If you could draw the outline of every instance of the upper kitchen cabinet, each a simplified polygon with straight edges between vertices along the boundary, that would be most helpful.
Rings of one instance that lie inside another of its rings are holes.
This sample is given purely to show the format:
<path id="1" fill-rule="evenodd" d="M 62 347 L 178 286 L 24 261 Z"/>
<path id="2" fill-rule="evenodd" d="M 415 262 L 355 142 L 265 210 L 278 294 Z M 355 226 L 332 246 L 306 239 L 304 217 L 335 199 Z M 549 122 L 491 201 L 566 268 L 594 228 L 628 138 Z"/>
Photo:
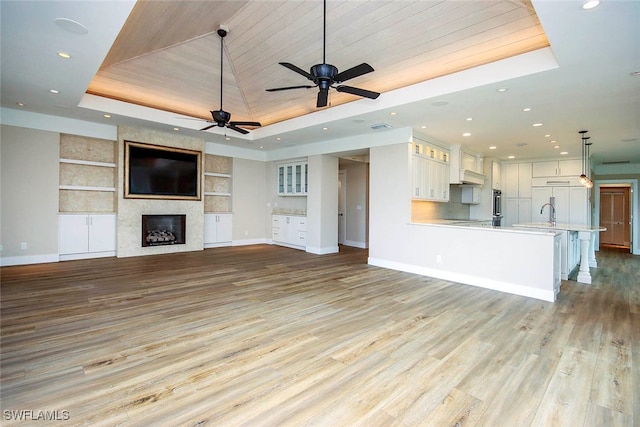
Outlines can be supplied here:
<path id="1" fill-rule="evenodd" d="M 460 145 L 455 145 L 450 147 L 450 184 L 465 184 L 484 185 L 485 177 L 483 174 L 483 159 L 481 155 L 468 150 Z"/>
<path id="2" fill-rule="evenodd" d="M 298 162 L 277 165 L 277 194 L 281 196 L 306 196 L 308 188 L 308 165 L 306 161 L 301 161 Z"/>
<path id="3" fill-rule="evenodd" d="M 540 177 L 575 176 L 579 176 L 582 172 L 582 161 L 578 159 L 572 160 L 547 161 L 541 162 L 533 162 L 532 167 L 532 174 L 533 178 Z"/>
<path id="4" fill-rule="evenodd" d="M 419 200 L 445 202 L 449 201 L 449 167 L 450 155 L 448 150 L 441 147 L 418 140 L 412 143 L 412 168 L 413 180 L 412 199 Z"/>
<path id="5" fill-rule="evenodd" d="M 494 160 L 493 162 L 492 160 L 492 175 L 491 177 L 492 189 L 501 190 L 502 190 L 502 166 L 499 162 Z"/>
<path id="6" fill-rule="evenodd" d="M 504 165 L 504 196 L 507 198 L 531 198 L 532 178 L 532 163 L 528 162 L 529 163 L 513 163 Z"/>

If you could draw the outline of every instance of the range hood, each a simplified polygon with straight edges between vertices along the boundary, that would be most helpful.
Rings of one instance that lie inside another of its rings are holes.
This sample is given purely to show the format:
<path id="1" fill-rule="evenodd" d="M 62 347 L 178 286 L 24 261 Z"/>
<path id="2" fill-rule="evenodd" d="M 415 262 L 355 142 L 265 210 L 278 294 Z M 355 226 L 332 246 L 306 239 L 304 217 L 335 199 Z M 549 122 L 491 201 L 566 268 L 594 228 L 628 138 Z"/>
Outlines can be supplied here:
<path id="1" fill-rule="evenodd" d="M 450 147 L 450 184 L 457 184 L 484 185 L 485 177 L 483 173 L 483 159 L 481 155 L 466 149 L 459 145 L 454 145 Z"/>
<path id="2" fill-rule="evenodd" d="M 459 169 L 459 183 L 461 184 L 484 185 L 485 177 L 484 175 L 469 169 Z"/>

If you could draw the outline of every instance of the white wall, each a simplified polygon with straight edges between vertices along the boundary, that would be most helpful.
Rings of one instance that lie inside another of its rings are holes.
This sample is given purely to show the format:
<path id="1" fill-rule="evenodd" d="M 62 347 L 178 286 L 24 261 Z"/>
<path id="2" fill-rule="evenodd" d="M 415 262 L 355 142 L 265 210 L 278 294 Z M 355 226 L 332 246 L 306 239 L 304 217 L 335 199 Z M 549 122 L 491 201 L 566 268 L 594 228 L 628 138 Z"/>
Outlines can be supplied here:
<path id="1" fill-rule="evenodd" d="M 308 157 L 309 181 L 310 191 L 307 197 L 307 251 L 316 254 L 338 253 L 338 157 L 323 155 L 314 155 Z"/>
<path id="2" fill-rule="evenodd" d="M 274 184 L 272 189 L 267 178 L 268 174 L 268 163 L 261 161 L 249 160 L 234 158 L 232 176 L 232 197 L 233 229 L 232 236 L 234 245 L 241 244 L 266 243 L 271 229 L 270 217 L 264 215 L 269 198 L 269 190 L 276 189 Z"/>
<path id="3" fill-rule="evenodd" d="M 2 247 L 2 265 L 25 264 L 39 262 L 50 262 L 58 260 L 58 224 L 57 219 L 58 207 L 59 157 L 59 133 L 2 125 L 0 129 L 0 154 L 1 160 L 0 177 L 1 183 L 0 194 L 1 198 L 0 215 L 0 243 Z M 26 249 L 21 249 L 21 242 L 26 242 Z"/>

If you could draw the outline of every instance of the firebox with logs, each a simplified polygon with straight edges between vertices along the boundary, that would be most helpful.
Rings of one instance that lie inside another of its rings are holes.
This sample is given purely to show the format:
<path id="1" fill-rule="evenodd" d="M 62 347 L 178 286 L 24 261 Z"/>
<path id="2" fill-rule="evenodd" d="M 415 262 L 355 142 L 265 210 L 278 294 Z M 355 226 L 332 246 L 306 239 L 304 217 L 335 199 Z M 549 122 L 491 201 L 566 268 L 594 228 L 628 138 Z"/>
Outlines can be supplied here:
<path id="1" fill-rule="evenodd" d="M 186 215 L 142 215 L 142 247 L 179 244 L 185 244 L 185 237 Z"/>

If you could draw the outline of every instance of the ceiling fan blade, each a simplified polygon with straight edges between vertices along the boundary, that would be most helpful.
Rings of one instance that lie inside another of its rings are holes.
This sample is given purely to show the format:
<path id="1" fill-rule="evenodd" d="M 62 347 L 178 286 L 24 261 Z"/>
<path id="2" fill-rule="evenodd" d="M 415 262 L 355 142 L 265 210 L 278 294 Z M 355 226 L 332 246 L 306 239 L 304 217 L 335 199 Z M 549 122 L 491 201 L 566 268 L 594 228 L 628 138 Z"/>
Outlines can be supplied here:
<path id="1" fill-rule="evenodd" d="M 301 86 L 296 86 L 284 87 L 276 88 L 266 89 L 266 91 L 270 92 L 287 90 L 294 89 L 299 89 L 304 88 L 306 89 L 315 87 L 316 86 L 304 85 L 299 85 Z"/>
<path id="2" fill-rule="evenodd" d="M 349 86 L 342 85 L 336 87 L 337 92 L 342 92 L 349 93 L 355 95 L 372 99 L 376 99 L 380 94 L 380 93 L 367 90 Z"/>
<path id="3" fill-rule="evenodd" d="M 290 63 L 286 62 L 280 62 L 279 64 L 299 74 L 300 74 L 310 80 L 314 79 L 313 75 L 294 65 Z"/>
<path id="4" fill-rule="evenodd" d="M 334 76 L 334 81 L 339 83 L 374 71 L 374 70 L 370 65 L 366 63 L 361 63 L 363 64 L 358 65 L 339 73 Z"/>
<path id="5" fill-rule="evenodd" d="M 231 126 L 257 126 L 255 127 L 261 126 L 261 123 L 257 122 L 249 121 L 233 121 L 229 122 L 230 127 Z"/>
<path id="6" fill-rule="evenodd" d="M 213 127 L 216 127 L 217 125 L 218 124 L 213 124 L 211 125 L 206 127 L 199 130 L 202 131 L 207 130 Z"/>
<path id="7" fill-rule="evenodd" d="M 231 129 L 238 132 L 242 134 L 247 134 L 250 132 L 246 130 L 235 126 L 230 124 L 226 126 L 228 127 L 227 128 Z"/>
<path id="8" fill-rule="evenodd" d="M 328 96 L 328 90 L 321 90 L 318 92 L 317 101 L 317 106 L 318 108 L 327 106 Z"/>

